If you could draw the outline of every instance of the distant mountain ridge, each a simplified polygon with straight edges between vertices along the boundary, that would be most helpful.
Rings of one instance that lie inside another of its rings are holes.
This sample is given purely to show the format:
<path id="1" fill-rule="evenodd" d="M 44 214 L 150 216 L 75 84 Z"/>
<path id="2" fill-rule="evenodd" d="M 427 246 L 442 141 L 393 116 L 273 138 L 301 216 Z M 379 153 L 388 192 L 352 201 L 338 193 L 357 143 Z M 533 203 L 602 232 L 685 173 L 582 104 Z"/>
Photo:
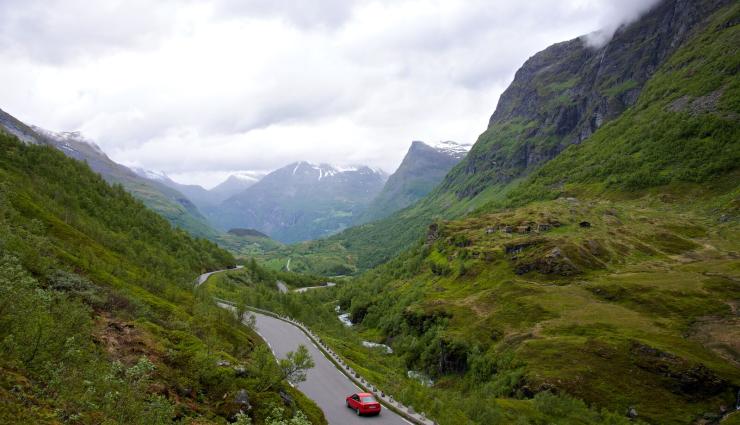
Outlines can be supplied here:
<path id="1" fill-rule="evenodd" d="M 165 173 L 146 169 L 138 167 L 133 167 L 130 169 L 140 176 L 158 182 L 183 194 L 195 205 L 201 213 L 207 213 L 212 210 L 217 209 L 219 204 L 230 197 L 235 195 L 246 189 L 258 181 L 262 177 L 262 173 L 255 172 L 251 173 L 239 173 L 231 175 L 223 182 L 209 190 L 199 185 L 191 184 L 185 184 L 174 181 Z"/>
<path id="2" fill-rule="evenodd" d="M 463 159 L 472 146 L 468 144 L 461 144 L 450 141 L 429 144 L 419 141 L 414 141 L 398 168 L 389 178 L 380 194 L 376 197 L 363 215 L 356 224 L 364 223 L 383 218 L 416 202 L 432 191 L 452 168 Z"/>
<path id="3" fill-rule="evenodd" d="M 315 164 L 302 161 L 288 165 L 269 174 L 250 187 L 226 200 L 217 208 L 210 211 L 208 217 L 222 229 L 241 228 L 250 228 L 258 230 L 281 242 L 294 242 L 322 237 L 337 232 L 350 225 L 380 191 L 387 178 L 383 171 L 365 166 L 334 166 L 327 164 Z"/>
<path id="4" fill-rule="evenodd" d="M 0 128 L 17 137 L 25 143 L 47 145 L 53 146 L 69 157 L 87 163 L 93 171 L 98 172 L 107 182 L 121 184 L 124 188 L 150 208 L 164 217 L 174 225 L 183 229 L 198 237 L 214 238 L 218 233 L 207 221 L 195 205 L 182 193 L 165 184 L 161 180 L 143 177 L 132 170 L 111 160 L 96 143 L 86 138 L 79 132 L 54 132 L 39 127 L 27 125 L 0 109 Z"/>
<path id="5" fill-rule="evenodd" d="M 214 199 L 218 204 L 233 196 L 245 190 L 258 182 L 267 173 L 249 172 L 242 172 L 240 173 L 232 174 L 225 180 L 208 191 L 214 195 Z"/>

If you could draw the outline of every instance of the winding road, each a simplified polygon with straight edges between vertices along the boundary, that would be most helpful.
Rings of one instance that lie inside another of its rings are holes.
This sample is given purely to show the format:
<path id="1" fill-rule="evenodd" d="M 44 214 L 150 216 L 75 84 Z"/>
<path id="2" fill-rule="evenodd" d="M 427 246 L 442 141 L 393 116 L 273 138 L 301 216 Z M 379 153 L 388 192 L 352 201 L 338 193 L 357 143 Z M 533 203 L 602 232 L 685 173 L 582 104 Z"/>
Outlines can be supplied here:
<path id="1" fill-rule="evenodd" d="M 314 362 L 315 366 L 307 372 L 307 379 L 303 382 L 297 384 L 297 388 L 316 403 L 322 410 L 327 420 L 330 425 L 404 425 L 412 423 L 385 407 L 379 416 L 369 417 L 359 416 L 345 405 L 345 397 L 361 390 L 326 357 L 301 329 L 292 324 L 273 317 L 254 312 L 249 312 L 255 319 L 255 328 L 257 332 L 268 345 L 277 358 L 285 358 L 288 352 L 297 350 L 300 344 L 306 346 Z M 201 285 L 213 274 L 229 270 L 224 270 L 203 274 L 198 278 L 197 285 Z"/>
<path id="2" fill-rule="evenodd" d="M 262 314 L 250 312 L 255 318 L 255 326 L 258 333 L 268 344 L 276 357 L 285 358 L 288 352 L 296 350 L 300 344 L 306 345 L 316 365 L 308 371 L 306 381 L 297 384 L 298 389 L 315 402 L 323 411 L 330 425 L 405 425 L 410 423 L 397 414 L 387 408 L 383 409 L 381 415 L 373 417 L 358 417 L 354 411 L 345 406 L 345 397 L 361 390 L 351 381 L 330 361 L 324 355 L 302 331 L 290 323 Z"/>
<path id="3" fill-rule="evenodd" d="M 231 269 L 219 270 L 211 272 L 205 273 L 199 276 L 197 280 L 196 287 L 202 285 L 210 276 L 214 274 L 232 270 L 236 270 L 241 269 L 245 266 L 239 265 Z"/>

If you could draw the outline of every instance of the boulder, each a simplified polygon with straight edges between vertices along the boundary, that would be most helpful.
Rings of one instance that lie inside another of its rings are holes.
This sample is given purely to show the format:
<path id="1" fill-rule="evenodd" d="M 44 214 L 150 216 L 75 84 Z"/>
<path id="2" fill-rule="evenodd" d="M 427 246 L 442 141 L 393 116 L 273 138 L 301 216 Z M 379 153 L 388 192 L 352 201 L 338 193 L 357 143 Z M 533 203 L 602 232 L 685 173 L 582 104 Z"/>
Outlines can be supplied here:
<path id="1" fill-rule="evenodd" d="M 583 228 L 589 228 L 591 227 L 591 223 L 587 221 L 581 221 L 579 224 L 580 227 Z"/>
<path id="2" fill-rule="evenodd" d="M 248 393 L 246 389 L 240 389 L 236 394 L 234 398 L 234 402 L 242 406 L 243 409 L 246 410 L 250 409 L 251 407 Z"/>
<path id="3" fill-rule="evenodd" d="M 426 243 L 431 245 L 432 244 L 439 238 L 439 228 L 438 224 L 434 223 L 433 223 L 429 225 L 426 239 Z"/>
<path id="4" fill-rule="evenodd" d="M 243 366 L 235 366 L 234 368 L 235 376 L 242 378 L 247 376 L 247 371 L 245 367 Z"/>
<path id="5" fill-rule="evenodd" d="M 293 405 L 294 401 L 290 395 L 283 391 L 280 391 L 279 394 L 284 404 L 289 407 Z"/>
<path id="6" fill-rule="evenodd" d="M 522 234 L 531 232 L 532 228 L 532 227 L 528 225 L 524 225 L 522 226 L 517 226 L 515 230 L 517 232 L 515 233 L 520 233 Z"/>
<path id="7" fill-rule="evenodd" d="M 638 416 L 637 409 L 636 411 L 635 407 L 629 407 L 627 411 L 627 417 L 629 417 L 631 419 L 636 419 Z"/>

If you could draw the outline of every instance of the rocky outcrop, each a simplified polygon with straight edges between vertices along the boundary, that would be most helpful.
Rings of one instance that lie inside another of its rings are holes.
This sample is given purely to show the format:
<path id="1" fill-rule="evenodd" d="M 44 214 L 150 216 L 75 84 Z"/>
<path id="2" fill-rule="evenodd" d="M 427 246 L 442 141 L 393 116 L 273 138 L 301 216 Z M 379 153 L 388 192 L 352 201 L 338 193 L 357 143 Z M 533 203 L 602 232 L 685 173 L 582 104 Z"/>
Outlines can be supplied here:
<path id="1" fill-rule="evenodd" d="M 730 388 L 728 382 L 717 375 L 701 363 L 692 362 L 674 355 L 638 342 L 633 342 L 631 351 L 636 365 L 642 369 L 660 376 L 659 383 L 674 392 L 699 397 L 704 397 L 718 394 Z"/>

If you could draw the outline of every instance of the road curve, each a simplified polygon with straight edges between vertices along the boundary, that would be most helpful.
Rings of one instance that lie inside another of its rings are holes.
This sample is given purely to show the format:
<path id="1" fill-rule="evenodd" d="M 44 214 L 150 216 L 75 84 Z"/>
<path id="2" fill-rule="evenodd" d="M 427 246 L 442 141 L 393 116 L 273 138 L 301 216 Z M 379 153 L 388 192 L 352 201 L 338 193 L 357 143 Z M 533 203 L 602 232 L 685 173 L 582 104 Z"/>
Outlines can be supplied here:
<path id="1" fill-rule="evenodd" d="M 329 425 L 406 425 L 411 423 L 392 411 L 384 407 L 380 415 L 372 417 L 357 416 L 355 412 L 346 407 L 344 400 L 346 396 L 361 390 L 331 362 L 324 355 L 308 337 L 297 327 L 289 323 L 273 317 L 254 312 L 249 312 L 255 319 L 255 329 L 268 345 L 276 357 L 285 358 L 288 352 L 296 350 L 300 344 L 305 345 L 316 365 L 307 372 L 307 379 L 297 385 L 298 389 L 315 402 L 323 411 Z M 234 269 L 226 269 L 203 274 L 198 277 L 196 287 L 202 284 L 213 274 L 229 271 Z M 237 265 L 237 270 L 244 267 Z"/>
<path id="2" fill-rule="evenodd" d="M 318 286 L 304 287 L 295 289 L 294 292 L 298 293 L 302 293 L 315 289 L 326 288 L 336 286 L 336 283 L 332 282 L 326 282 L 326 284 L 324 285 Z"/>
<path id="3" fill-rule="evenodd" d="M 212 272 L 206 273 L 200 275 L 197 280 L 196 287 L 202 285 L 211 275 L 223 272 L 234 270 L 242 269 L 244 266 L 242 265 L 238 265 L 233 268 L 229 269 L 217 270 Z"/>
<path id="4" fill-rule="evenodd" d="M 249 312 L 255 317 L 256 329 L 259 334 L 269 345 L 276 357 L 285 358 L 288 352 L 296 350 L 301 343 L 306 346 L 315 363 L 315 367 L 308 371 L 306 381 L 300 383 L 296 386 L 307 396 L 313 400 L 323 411 L 330 425 L 406 425 L 411 423 L 387 408 L 383 408 L 381 415 L 373 417 L 358 417 L 353 410 L 347 408 L 344 401 L 345 397 L 361 390 L 330 361 L 323 354 L 305 334 L 298 328 L 291 324 L 273 317 L 253 312 Z"/>

